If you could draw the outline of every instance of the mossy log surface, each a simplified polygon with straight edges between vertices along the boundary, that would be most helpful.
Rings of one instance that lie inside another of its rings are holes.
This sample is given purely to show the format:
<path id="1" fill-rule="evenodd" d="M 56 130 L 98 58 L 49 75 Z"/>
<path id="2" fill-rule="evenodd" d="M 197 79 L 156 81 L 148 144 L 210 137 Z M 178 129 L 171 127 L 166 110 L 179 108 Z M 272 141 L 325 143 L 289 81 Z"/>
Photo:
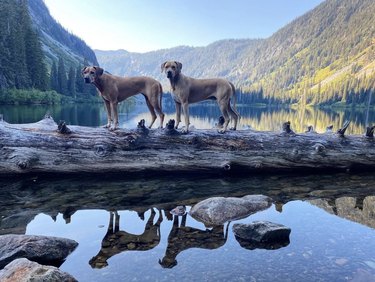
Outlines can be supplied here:
<path id="1" fill-rule="evenodd" d="M 345 135 L 345 128 L 333 133 L 318 134 L 312 131 L 295 135 L 286 122 L 282 132 L 268 132 L 248 130 L 229 131 L 222 135 L 215 130 L 194 130 L 184 135 L 173 129 L 173 123 L 164 129 L 146 129 L 141 121 L 137 129 L 130 130 L 122 129 L 111 132 L 107 129 L 78 126 L 67 126 L 63 123 L 58 124 L 49 116 L 38 122 L 29 124 L 10 124 L 0 120 L 0 177 L 9 177 L 27 175 L 53 175 L 62 176 L 72 174 L 117 174 L 121 175 L 152 174 L 177 175 L 188 174 L 252 174 L 259 173 L 300 172 L 370 170 L 375 170 L 375 142 L 373 136 L 373 127 L 368 129 L 367 135 Z"/>

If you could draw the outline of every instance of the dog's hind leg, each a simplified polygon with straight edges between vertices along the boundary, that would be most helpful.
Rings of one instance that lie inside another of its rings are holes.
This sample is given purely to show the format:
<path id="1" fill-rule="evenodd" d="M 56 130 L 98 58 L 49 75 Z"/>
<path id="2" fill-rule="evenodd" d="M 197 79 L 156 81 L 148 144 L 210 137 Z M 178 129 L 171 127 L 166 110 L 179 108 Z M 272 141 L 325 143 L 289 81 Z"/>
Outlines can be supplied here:
<path id="1" fill-rule="evenodd" d="M 155 121 L 157 117 L 155 113 L 155 109 L 154 108 L 151 104 L 147 97 L 145 95 L 146 101 L 146 103 L 151 115 L 151 122 L 149 126 L 149 128 L 151 128 Z"/>
<path id="2" fill-rule="evenodd" d="M 227 129 L 228 125 L 230 121 L 230 117 L 228 109 L 228 105 L 227 102 L 223 101 L 219 101 L 221 102 L 218 102 L 220 109 L 224 118 L 224 124 L 222 129 L 218 131 L 221 133 L 224 133 Z"/>
<path id="3" fill-rule="evenodd" d="M 232 118 L 234 122 L 234 124 L 233 128 L 229 128 L 232 130 L 236 130 L 239 117 L 239 115 L 237 111 L 233 109 L 230 103 L 230 100 L 228 103 L 228 109 L 229 113 Z"/>
<path id="4" fill-rule="evenodd" d="M 158 115 L 160 120 L 160 124 L 159 128 L 163 128 L 164 118 L 165 116 L 163 112 L 162 111 L 161 101 L 161 97 L 158 99 L 153 99 L 153 107 L 156 112 Z M 162 95 L 161 93 L 160 95 Z"/>

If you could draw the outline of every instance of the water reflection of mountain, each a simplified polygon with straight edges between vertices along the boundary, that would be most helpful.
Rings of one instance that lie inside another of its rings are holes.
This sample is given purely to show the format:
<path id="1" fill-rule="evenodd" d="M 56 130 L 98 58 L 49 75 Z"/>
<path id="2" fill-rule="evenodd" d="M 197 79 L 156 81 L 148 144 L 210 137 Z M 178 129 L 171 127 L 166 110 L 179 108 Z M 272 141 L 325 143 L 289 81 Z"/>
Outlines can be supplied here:
<path id="1" fill-rule="evenodd" d="M 367 116 L 367 111 L 361 108 L 355 109 L 336 110 L 332 109 L 299 108 L 279 107 L 275 106 L 267 107 L 256 107 L 247 105 L 239 104 L 238 109 L 241 117 L 238 129 L 250 127 L 256 130 L 267 131 L 280 131 L 283 122 L 290 121 L 294 131 L 298 133 L 306 131 L 307 126 L 312 125 L 317 132 L 325 132 L 327 125 L 333 125 L 334 129 L 340 128 L 346 120 L 350 120 L 351 124 L 348 129 L 348 134 L 362 134 L 365 132 L 366 120 L 369 125 L 375 123 L 375 111 L 371 110 Z M 37 106 L 14 106 L 8 107 L 0 106 L 0 114 L 3 114 L 5 121 L 12 123 L 26 123 L 39 121 L 48 112 L 56 121 L 65 120 L 68 124 L 90 126 L 98 126 L 106 122 L 106 114 L 102 103 L 97 104 L 74 104 L 47 106 L 43 105 Z M 191 105 L 190 110 L 191 124 L 197 128 L 202 129 L 209 129 L 213 127 L 221 114 L 219 109 L 215 101 L 207 101 Z M 140 119 L 145 119 L 147 123 L 150 119 L 150 115 L 148 110 L 142 99 L 135 99 L 124 102 L 119 105 L 119 114 L 121 127 L 130 128 L 134 128 Z M 170 97 L 165 97 L 163 105 L 163 110 L 166 114 L 166 122 L 170 119 L 175 119 L 175 107 Z"/>
<path id="2" fill-rule="evenodd" d="M 325 199 L 332 205 L 338 198 L 349 197 L 360 199 L 368 199 L 363 203 L 371 203 L 375 185 L 375 176 L 370 174 L 359 175 L 340 174 L 333 175 L 289 176 L 278 175 L 270 177 L 266 175 L 243 178 L 202 178 L 118 179 L 74 179 L 54 180 L 32 179 L 17 181 L 0 180 L 0 199 L 0 234 L 15 233 L 24 233 L 27 224 L 38 214 L 43 213 L 55 218 L 60 212 L 68 223 L 71 217 L 77 210 L 98 209 L 111 211 L 120 210 L 135 210 L 141 214 L 152 207 L 169 211 L 179 205 L 191 206 L 200 201 L 215 196 L 227 196 L 240 197 L 251 194 L 264 194 L 274 199 L 276 208 L 281 211 L 283 204 L 293 200 L 302 200 Z M 374 217 L 374 212 L 367 208 L 368 204 L 363 204 L 370 219 Z M 356 200 L 356 206 L 360 207 L 360 200 Z M 344 210 L 340 205 L 339 211 Z"/>
<path id="3" fill-rule="evenodd" d="M 240 197 L 251 194 L 263 194 L 273 198 L 277 210 L 281 212 L 284 204 L 296 200 L 307 201 L 333 214 L 370 227 L 375 228 L 375 176 L 370 174 L 358 175 L 341 174 L 337 175 L 283 176 L 255 176 L 244 178 L 221 178 L 217 179 L 205 178 L 145 179 L 75 179 L 55 180 L 31 179 L 19 181 L 10 181 L 0 180 L 0 229 L 0 234 L 19 233 L 24 234 L 27 226 L 35 216 L 43 213 L 55 219 L 61 213 L 67 225 L 74 221 L 74 213 L 79 210 L 107 210 L 109 220 L 106 232 L 97 247 L 99 251 L 87 262 L 94 268 L 106 267 L 110 258 L 124 252 L 147 251 L 156 248 L 162 240 L 162 235 L 168 237 L 164 253 L 159 258 L 159 265 L 164 268 L 171 268 L 177 265 L 181 253 L 191 248 L 218 249 L 227 243 L 229 223 L 207 229 L 187 225 L 187 214 L 181 216 L 171 215 L 169 211 L 179 205 L 191 206 L 200 201 L 215 196 L 231 196 Z M 127 222 L 123 220 L 120 226 L 120 215 L 118 211 L 136 211 L 144 229 L 138 234 L 127 231 Z M 161 233 L 161 227 L 168 221 L 173 221 L 168 232 Z M 257 244 L 247 249 L 262 248 Z"/>
<path id="4" fill-rule="evenodd" d="M 316 131 L 320 133 L 325 132 L 327 126 L 332 125 L 334 129 L 339 129 L 346 120 L 350 120 L 351 124 L 348 130 L 348 134 L 364 134 L 367 120 L 369 124 L 375 123 L 375 111 L 370 111 L 368 117 L 365 109 L 355 109 L 335 110 L 330 108 L 326 109 L 306 108 L 272 107 L 258 107 L 242 105 L 238 105 L 237 109 L 241 116 L 238 129 L 250 127 L 255 130 L 264 131 L 280 131 L 283 123 L 289 120 L 294 131 L 300 133 L 305 132 L 308 126 L 312 125 Z M 191 124 L 200 129 L 205 129 L 212 128 L 221 114 L 216 102 L 212 101 L 205 102 L 191 105 L 189 109 L 191 120 Z M 166 119 L 175 118 L 174 114 L 175 112 L 174 105 L 166 104 L 163 109 L 167 115 Z M 147 118 L 147 112 L 140 115 L 138 119 Z"/>
<path id="5" fill-rule="evenodd" d="M 361 197 L 342 197 L 330 200 L 324 199 L 319 199 L 308 201 L 312 204 L 330 213 L 349 220 L 355 222 L 368 226 L 368 227 L 375 228 L 375 196 L 367 196 L 363 198 Z"/>

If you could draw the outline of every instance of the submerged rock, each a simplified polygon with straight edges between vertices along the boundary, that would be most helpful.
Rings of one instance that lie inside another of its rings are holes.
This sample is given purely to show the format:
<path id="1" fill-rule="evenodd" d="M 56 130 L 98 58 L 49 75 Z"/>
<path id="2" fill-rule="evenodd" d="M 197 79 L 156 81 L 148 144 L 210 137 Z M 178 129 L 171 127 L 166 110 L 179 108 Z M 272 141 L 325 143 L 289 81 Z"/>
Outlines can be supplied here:
<path id="1" fill-rule="evenodd" d="M 12 282 L 17 281 L 17 282 L 40 281 L 50 281 L 69 282 L 73 282 L 77 281 L 74 277 L 67 273 L 62 271 L 55 267 L 51 266 L 47 266 L 41 265 L 35 262 L 30 261 L 25 258 L 21 258 L 13 261 L 5 266 L 4 270 L 0 270 L 0 281 L 5 282 Z"/>
<path id="2" fill-rule="evenodd" d="M 202 222 L 208 226 L 221 225 L 228 221 L 244 218 L 256 212 L 266 209 L 270 207 L 272 203 L 272 199 L 266 196 L 262 195 L 248 195 L 241 198 L 229 197 L 215 197 L 207 199 L 196 204 L 190 211 L 190 215 L 197 220 Z"/>
<path id="3" fill-rule="evenodd" d="M 290 242 L 289 237 L 291 229 L 283 225 L 270 222 L 266 221 L 256 221 L 250 224 L 234 224 L 232 229 L 235 235 L 236 240 L 238 241 L 241 247 L 252 250 L 257 248 L 264 249 L 276 249 L 287 246 Z"/>
<path id="4" fill-rule="evenodd" d="M 74 240 L 63 238 L 45 236 L 23 235 L 2 235 L 0 238 L 0 269 L 4 268 L 10 262 L 18 258 L 25 258 L 43 264 L 59 266 L 70 253 L 77 247 L 78 243 Z"/>

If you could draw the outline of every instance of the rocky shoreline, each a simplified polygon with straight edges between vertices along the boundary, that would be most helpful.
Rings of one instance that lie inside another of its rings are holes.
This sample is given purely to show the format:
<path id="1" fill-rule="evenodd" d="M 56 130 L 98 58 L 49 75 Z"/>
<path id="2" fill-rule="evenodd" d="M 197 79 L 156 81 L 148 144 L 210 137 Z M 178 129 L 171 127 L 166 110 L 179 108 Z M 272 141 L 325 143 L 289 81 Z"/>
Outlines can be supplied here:
<path id="1" fill-rule="evenodd" d="M 63 263 L 67 256 L 75 250 L 78 245 L 76 241 L 70 239 L 46 236 L 26 235 L 20 235 L 10 234 L 0 236 L 0 281 L 6 282 L 7 281 L 65 281 L 69 282 L 77 280 L 69 274 L 60 270 L 58 267 Z"/>

